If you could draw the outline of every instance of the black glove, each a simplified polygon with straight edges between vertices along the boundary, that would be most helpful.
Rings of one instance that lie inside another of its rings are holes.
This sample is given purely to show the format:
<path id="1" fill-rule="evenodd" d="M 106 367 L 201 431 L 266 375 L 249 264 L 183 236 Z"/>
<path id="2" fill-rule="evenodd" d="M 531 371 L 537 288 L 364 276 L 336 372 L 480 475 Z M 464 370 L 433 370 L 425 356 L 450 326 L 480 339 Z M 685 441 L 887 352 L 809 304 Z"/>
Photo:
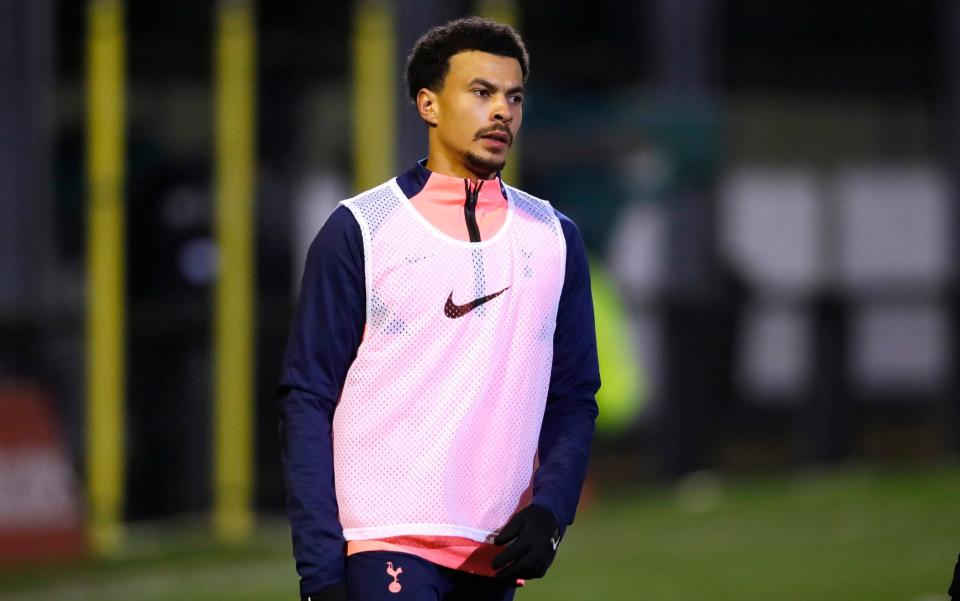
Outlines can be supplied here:
<path id="1" fill-rule="evenodd" d="M 953 601 L 960 601 L 960 556 L 958 556 L 958 561 L 955 567 L 952 582 L 948 591 L 948 593 Z"/>
<path id="2" fill-rule="evenodd" d="M 327 587 L 316 593 L 301 596 L 301 601 L 347 601 L 347 591 L 345 583 L 342 583 Z"/>
<path id="3" fill-rule="evenodd" d="M 507 548 L 493 560 L 492 566 L 497 572 L 496 577 L 503 580 L 530 579 L 542 577 L 554 559 L 560 539 L 559 527 L 551 511 L 541 506 L 530 505 L 514 515 L 494 539 L 494 544 L 501 545 L 509 544 Z"/>

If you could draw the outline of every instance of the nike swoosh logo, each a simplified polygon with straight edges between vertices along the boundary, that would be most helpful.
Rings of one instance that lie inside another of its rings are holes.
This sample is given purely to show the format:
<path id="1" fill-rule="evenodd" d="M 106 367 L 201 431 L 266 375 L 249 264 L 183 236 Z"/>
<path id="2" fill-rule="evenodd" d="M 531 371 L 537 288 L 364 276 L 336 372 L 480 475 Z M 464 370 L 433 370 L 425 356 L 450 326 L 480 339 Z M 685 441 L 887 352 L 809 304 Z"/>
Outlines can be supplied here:
<path id="1" fill-rule="evenodd" d="M 508 286 L 500 291 L 473 300 L 463 305 L 458 305 L 453 302 L 452 297 L 452 291 L 449 295 L 444 308 L 444 313 L 448 318 L 455 319 L 465 315 L 474 309 L 500 295 L 511 287 Z"/>

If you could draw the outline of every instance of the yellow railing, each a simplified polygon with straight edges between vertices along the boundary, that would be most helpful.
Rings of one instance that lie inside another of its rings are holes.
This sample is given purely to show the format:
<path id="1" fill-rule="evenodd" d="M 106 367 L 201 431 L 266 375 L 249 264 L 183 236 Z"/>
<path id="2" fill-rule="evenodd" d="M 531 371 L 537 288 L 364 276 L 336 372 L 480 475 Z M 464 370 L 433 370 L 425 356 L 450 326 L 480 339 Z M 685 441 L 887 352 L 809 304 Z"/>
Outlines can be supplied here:
<path id="1" fill-rule="evenodd" d="M 87 68 L 87 132 L 88 246 L 87 330 L 87 483 L 90 537 L 95 549 L 102 553 L 115 551 L 121 543 L 124 477 L 125 317 L 124 187 L 125 121 L 124 8 L 119 0 L 90 0 L 88 7 Z"/>
<path id="2" fill-rule="evenodd" d="M 354 31 L 352 38 L 352 118 L 354 186 L 358 192 L 383 182 L 394 175 L 395 131 L 395 107 L 397 100 L 394 83 L 396 75 L 394 21 L 390 4 L 383 0 L 357 0 Z"/>
<path id="3" fill-rule="evenodd" d="M 253 472 L 252 404 L 255 366 L 254 356 L 255 274 L 254 269 L 255 123 L 255 33 L 252 2 L 248 0 L 220 0 L 217 11 L 215 120 L 216 124 L 216 236 L 219 253 L 215 316 L 215 372 L 214 376 L 215 422 L 213 474 L 214 490 L 214 528 L 219 539 L 226 541 L 241 541 L 251 533 L 253 525 L 251 507 Z"/>

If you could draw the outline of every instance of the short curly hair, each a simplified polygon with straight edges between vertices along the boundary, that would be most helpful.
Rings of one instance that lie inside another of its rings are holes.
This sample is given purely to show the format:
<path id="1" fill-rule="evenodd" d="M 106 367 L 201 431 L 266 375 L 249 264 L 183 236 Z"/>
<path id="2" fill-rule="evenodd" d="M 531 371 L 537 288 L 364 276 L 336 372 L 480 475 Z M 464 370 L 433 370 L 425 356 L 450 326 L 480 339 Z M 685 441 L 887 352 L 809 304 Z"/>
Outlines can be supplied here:
<path id="1" fill-rule="evenodd" d="M 441 88 L 450 68 L 449 57 L 461 52 L 473 50 L 518 59 L 525 83 L 529 72 L 529 56 L 522 38 L 511 26 L 488 19 L 473 16 L 454 20 L 431 29 L 416 42 L 408 58 L 406 68 L 406 80 L 410 99 L 415 102 L 421 88 L 437 91 Z"/>

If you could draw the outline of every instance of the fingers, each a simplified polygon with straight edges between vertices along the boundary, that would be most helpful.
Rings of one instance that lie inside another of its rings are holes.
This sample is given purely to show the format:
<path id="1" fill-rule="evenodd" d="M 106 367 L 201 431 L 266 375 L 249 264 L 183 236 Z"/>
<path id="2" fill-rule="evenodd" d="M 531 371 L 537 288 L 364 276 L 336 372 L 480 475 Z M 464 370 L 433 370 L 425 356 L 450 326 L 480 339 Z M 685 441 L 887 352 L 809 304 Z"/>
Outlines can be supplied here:
<path id="1" fill-rule="evenodd" d="M 519 515 L 515 515 L 503 528 L 500 532 L 494 539 L 494 544 L 500 546 L 504 545 L 517 537 L 522 529 L 523 521 Z"/>
<path id="2" fill-rule="evenodd" d="M 497 570 L 509 564 L 514 563 L 518 560 L 527 555 L 531 548 L 530 542 L 521 542 L 518 540 L 495 558 L 492 563 L 492 567 Z"/>
<path id="3" fill-rule="evenodd" d="M 546 572 L 546 567 L 541 565 L 535 561 L 530 561 L 530 558 L 524 558 L 513 563 L 496 573 L 496 579 L 504 581 L 513 582 L 519 579 L 530 579 L 543 577 Z"/>
<path id="4" fill-rule="evenodd" d="M 495 578 L 502 581 L 507 581 L 511 582 L 521 578 L 520 574 L 521 570 L 520 567 L 515 564 L 497 572 Z"/>

